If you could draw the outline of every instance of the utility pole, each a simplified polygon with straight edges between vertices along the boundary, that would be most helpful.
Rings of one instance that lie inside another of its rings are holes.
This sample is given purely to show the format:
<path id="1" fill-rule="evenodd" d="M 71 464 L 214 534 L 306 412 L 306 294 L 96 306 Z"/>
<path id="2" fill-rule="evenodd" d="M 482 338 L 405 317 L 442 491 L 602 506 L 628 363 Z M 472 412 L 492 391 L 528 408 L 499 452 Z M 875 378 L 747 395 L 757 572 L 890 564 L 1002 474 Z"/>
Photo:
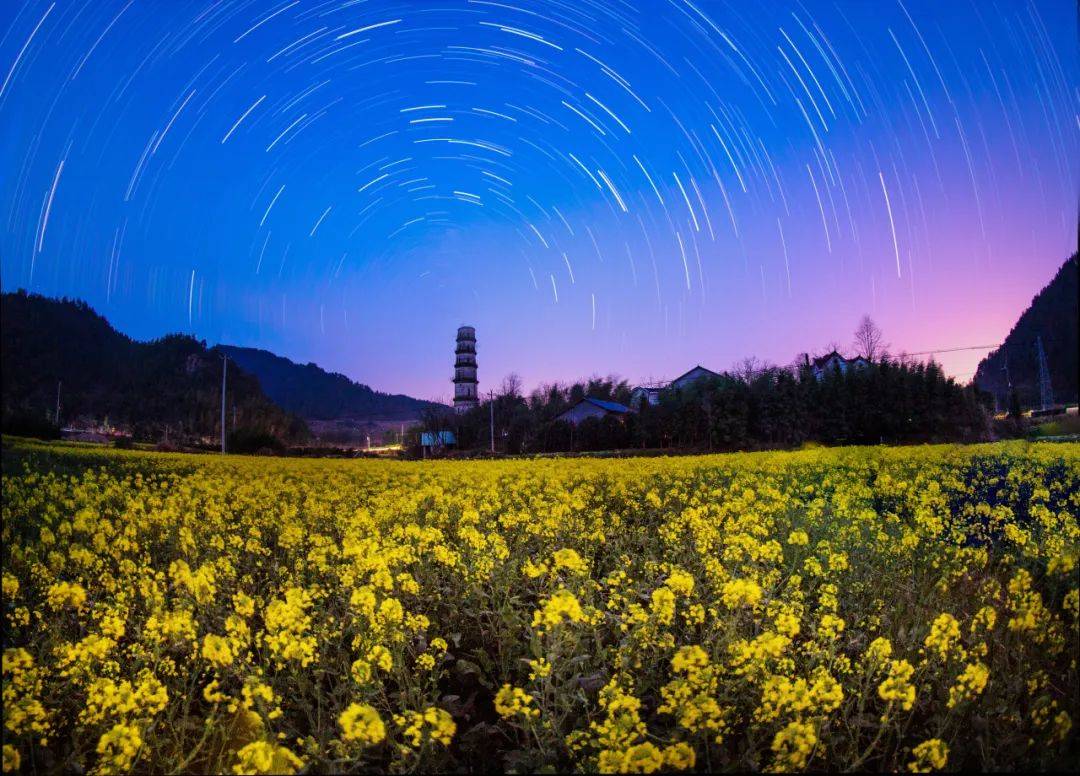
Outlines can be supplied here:
<path id="1" fill-rule="evenodd" d="M 226 449 L 226 385 L 227 363 L 227 355 L 223 355 L 222 391 L 221 406 L 221 453 L 225 455 Z"/>
<path id="2" fill-rule="evenodd" d="M 1008 362 L 1008 354 L 1007 349 L 1004 345 L 1002 346 L 1003 362 L 1002 370 L 1005 372 L 1007 386 L 1006 399 L 1006 406 L 1008 407 L 1011 400 L 1012 385 Z M 997 405 L 997 396 L 995 392 L 995 405 Z"/>
<path id="3" fill-rule="evenodd" d="M 494 405 L 494 393 L 492 389 L 489 393 L 489 412 L 491 452 L 493 456 L 495 452 L 494 421 L 493 415 Z"/>
<path id="4" fill-rule="evenodd" d="M 1041 410 L 1047 410 L 1053 407 L 1054 401 L 1052 387 L 1046 355 L 1041 342 L 1041 336 L 1038 336 L 1036 341 L 1039 366 L 1039 381 L 1041 405 Z"/>
<path id="5" fill-rule="evenodd" d="M 62 381 L 58 380 L 57 394 L 56 401 L 56 408 L 55 410 L 54 421 L 58 428 L 60 425 L 59 415 L 60 411 L 60 405 L 61 389 Z"/>

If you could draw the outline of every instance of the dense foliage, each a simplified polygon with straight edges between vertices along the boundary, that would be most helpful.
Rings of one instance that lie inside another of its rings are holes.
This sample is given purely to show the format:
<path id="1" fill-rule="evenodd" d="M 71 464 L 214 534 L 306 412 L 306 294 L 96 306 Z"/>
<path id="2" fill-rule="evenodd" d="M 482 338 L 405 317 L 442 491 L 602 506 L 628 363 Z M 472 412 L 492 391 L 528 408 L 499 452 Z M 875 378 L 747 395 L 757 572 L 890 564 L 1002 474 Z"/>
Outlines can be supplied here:
<path id="1" fill-rule="evenodd" d="M 412 420 L 433 403 L 398 394 L 388 394 L 376 391 L 365 385 L 354 382 L 342 374 L 328 372 L 312 363 L 301 365 L 264 350 L 222 345 L 223 350 L 243 368 L 258 378 L 263 389 L 270 398 L 282 408 L 305 418 L 318 419 L 353 419 Z"/>
<path id="2" fill-rule="evenodd" d="M 738 450 L 797 446 L 806 442 L 833 444 L 974 441 L 987 438 L 986 396 L 973 389 L 959 386 L 934 363 L 905 363 L 885 358 L 864 369 L 828 372 L 818 381 L 806 365 L 796 368 L 767 368 L 699 380 L 682 390 L 663 390 L 658 407 L 643 403 L 637 414 L 586 420 L 575 428 L 557 419 L 558 415 L 586 396 L 628 404 L 631 396 L 627 383 L 600 378 L 570 386 L 547 386 L 526 397 L 505 388 L 493 402 L 498 450 L 514 453 L 604 450 L 627 448 L 688 448 L 700 450 Z M 427 426 L 443 424 L 456 432 L 462 448 L 489 446 L 492 411 L 486 401 L 478 409 L 461 416 L 423 416 Z"/>
<path id="3" fill-rule="evenodd" d="M 0 360 L 4 429 L 21 434 L 30 422 L 55 421 L 58 382 L 60 389 L 61 422 L 107 423 L 132 432 L 139 438 L 158 441 L 168 432 L 171 442 L 220 435 L 221 379 L 222 360 L 219 351 L 187 335 L 172 335 L 149 342 L 136 342 L 117 331 L 84 302 L 52 299 L 19 291 L 1 295 L 0 306 Z M 230 364 L 227 397 L 227 423 L 230 429 L 249 429 L 291 441 L 305 439 L 307 431 L 302 421 L 278 408 L 263 393 L 256 378 Z"/>
<path id="4" fill-rule="evenodd" d="M 1037 339 L 1041 339 L 1046 358 L 1055 402 L 1077 402 L 1080 376 L 1080 272 L 1078 268 L 1078 255 L 1074 254 L 1063 265 L 1049 284 L 1040 291 L 1017 321 L 1002 345 L 980 363 L 975 376 L 975 383 L 995 396 L 1000 408 L 1006 409 L 1010 400 L 1009 380 L 1016 389 L 1018 403 L 1024 408 L 1041 407 Z"/>
<path id="5" fill-rule="evenodd" d="M 1074 721 L 1079 713 L 1077 564 L 1080 551 L 1080 446 L 1010 444 L 968 447 L 862 448 L 623 461 L 399 462 L 214 458 L 91 449 L 23 442 L 3 452 L 4 768 L 51 772 L 210 772 L 530 770 L 795 770 L 1070 769 L 1080 755 Z"/>

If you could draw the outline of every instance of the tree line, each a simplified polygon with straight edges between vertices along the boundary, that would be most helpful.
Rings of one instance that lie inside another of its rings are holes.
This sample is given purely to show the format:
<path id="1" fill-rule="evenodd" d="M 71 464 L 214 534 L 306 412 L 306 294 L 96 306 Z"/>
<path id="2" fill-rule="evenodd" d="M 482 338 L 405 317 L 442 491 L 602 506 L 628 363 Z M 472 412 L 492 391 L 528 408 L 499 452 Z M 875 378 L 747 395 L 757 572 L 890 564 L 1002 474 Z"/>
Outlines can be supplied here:
<path id="1" fill-rule="evenodd" d="M 425 411 L 420 427 L 425 431 L 453 430 L 459 450 L 486 450 L 493 442 L 497 452 L 519 454 L 610 450 L 631 448 L 716 451 L 788 448 L 814 442 L 824 445 L 971 441 L 987 438 L 992 397 L 974 387 L 957 385 L 935 362 L 923 363 L 888 354 L 879 329 L 866 317 L 856 332 L 855 350 L 871 362 L 866 368 L 842 370 L 837 367 L 816 377 L 808 357 L 790 366 L 774 366 L 749 359 L 715 377 L 703 378 L 683 388 L 662 390 L 655 406 L 643 400 L 635 413 L 586 420 L 575 426 L 557 417 L 586 396 L 629 405 L 632 388 L 624 379 L 596 377 L 571 384 L 547 384 L 525 395 L 519 379 L 511 374 L 493 397 L 460 416 L 446 411 Z"/>

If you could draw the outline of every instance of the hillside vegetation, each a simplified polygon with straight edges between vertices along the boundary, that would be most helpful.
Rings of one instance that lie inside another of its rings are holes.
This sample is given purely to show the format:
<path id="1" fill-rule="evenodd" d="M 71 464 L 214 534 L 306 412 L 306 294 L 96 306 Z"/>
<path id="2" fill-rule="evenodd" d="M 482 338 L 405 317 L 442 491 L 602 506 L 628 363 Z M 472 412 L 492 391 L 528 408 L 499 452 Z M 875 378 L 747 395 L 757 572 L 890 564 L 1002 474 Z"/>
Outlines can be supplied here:
<path id="1" fill-rule="evenodd" d="M 0 365 L 4 427 L 54 421 L 58 383 L 60 383 L 61 422 L 105 422 L 155 441 L 162 438 L 167 427 L 172 440 L 220 435 L 222 358 L 219 351 L 192 337 L 178 334 L 147 342 L 135 341 L 116 330 L 84 302 L 52 299 L 19 291 L 0 296 Z M 264 433 L 289 441 L 303 439 L 308 434 L 304 422 L 275 405 L 262 391 L 256 378 L 230 363 L 226 401 L 228 430 Z"/>
<path id="2" fill-rule="evenodd" d="M 1078 255 L 1074 255 L 1063 264 L 1049 284 L 1038 293 L 1010 331 L 1002 346 L 980 362 L 974 381 L 980 388 L 993 394 L 1002 408 L 1009 406 L 1009 378 L 1016 389 L 1021 406 L 1027 408 L 1041 406 L 1037 338 L 1041 339 L 1046 356 L 1055 402 L 1077 402 L 1080 365 L 1080 319 L 1077 314 L 1080 303 L 1080 284 L 1078 280 Z"/>
<path id="3" fill-rule="evenodd" d="M 312 363 L 302 365 L 264 350 L 223 345 L 222 350 L 248 371 L 257 376 L 266 394 L 281 407 L 305 418 L 324 420 L 340 419 L 361 420 L 415 420 L 424 409 L 437 405 L 404 395 L 380 393 L 341 374 L 328 372 Z"/>

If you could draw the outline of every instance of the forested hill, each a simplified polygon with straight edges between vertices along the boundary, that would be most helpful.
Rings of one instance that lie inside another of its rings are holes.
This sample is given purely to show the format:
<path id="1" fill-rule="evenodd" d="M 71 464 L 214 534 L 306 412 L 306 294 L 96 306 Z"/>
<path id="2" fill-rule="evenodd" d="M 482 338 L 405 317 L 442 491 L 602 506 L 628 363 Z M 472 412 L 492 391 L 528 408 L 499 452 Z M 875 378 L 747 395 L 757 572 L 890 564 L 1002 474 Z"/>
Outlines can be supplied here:
<path id="1" fill-rule="evenodd" d="M 380 393 L 341 374 L 328 372 L 312 363 L 302 365 L 267 351 L 245 347 L 221 346 L 223 350 L 243 368 L 257 376 L 267 395 L 283 408 L 305 418 L 325 420 L 345 419 L 366 420 L 410 420 L 418 418 L 422 410 L 434 404 L 404 395 Z"/>
<path id="2" fill-rule="evenodd" d="M 1055 402 L 1076 402 L 1078 394 L 1078 329 L 1080 325 L 1078 318 L 1078 256 L 1074 254 L 1062 266 L 1048 285 L 1035 296 L 1030 305 L 1019 318 L 1002 345 L 980 363 L 974 379 L 978 387 L 995 395 L 1001 408 L 1008 404 L 1008 376 L 1016 388 L 1022 407 L 1040 407 L 1039 371 L 1037 339 L 1041 338 L 1047 360 Z"/>
<path id="3" fill-rule="evenodd" d="M 50 298 L 21 291 L 0 296 L 0 382 L 5 429 L 19 422 L 54 420 L 58 382 L 60 386 L 60 421 L 66 425 L 74 421 L 103 422 L 132 431 L 138 438 L 161 440 L 167 426 L 171 439 L 179 440 L 220 435 L 222 354 L 193 337 L 177 334 L 141 343 L 117 331 L 85 302 Z M 266 432 L 288 442 L 307 437 L 305 423 L 277 406 L 263 393 L 256 378 L 241 369 L 229 368 L 226 400 L 228 429 Z"/>

